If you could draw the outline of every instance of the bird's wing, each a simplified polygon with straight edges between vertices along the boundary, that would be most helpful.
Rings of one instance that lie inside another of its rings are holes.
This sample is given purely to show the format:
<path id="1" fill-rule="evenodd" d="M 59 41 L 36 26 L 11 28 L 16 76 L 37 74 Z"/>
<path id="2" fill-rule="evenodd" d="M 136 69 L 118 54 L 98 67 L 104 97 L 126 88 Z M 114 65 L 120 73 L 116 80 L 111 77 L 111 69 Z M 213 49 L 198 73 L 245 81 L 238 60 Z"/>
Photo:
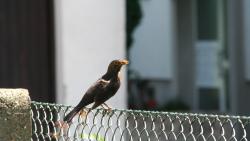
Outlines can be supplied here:
<path id="1" fill-rule="evenodd" d="M 106 88 L 110 82 L 111 81 L 107 81 L 103 79 L 100 79 L 96 81 L 97 82 L 93 84 L 87 91 L 85 95 L 88 94 L 92 94 L 96 95 L 98 93 L 105 91 Z"/>
<path id="2" fill-rule="evenodd" d="M 109 81 L 106 81 L 102 79 L 100 79 L 96 81 L 87 91 L 81 100 L 78 104 L 70 113 L 65 116 L 64 121 L 69 122 L 67 123 L 71 122 L 71 121 L 76 114 L 84 107 L 94 102 L 96 100 L 94 100 L 97 94 L 98 95 L 100 93 L 104 92 L 106 88 L 107 84 L 108 86 Z"/>
<path id="3" fill-rule="evenodd" d="M 85 107 L 85 106 L 90 104 L 93 103 L 96 96 L 97 95 L 99 95 L 99 93 L 103 93 L 104 92 L 106 88 L 109 83 L 110 82 L 103 79 L 100 79 L 98 80 L 87 90 L 80 103 L 78 104 L 82 106 L 80 107 Z"/>
<path id="4" fill-rule="evenodd" d="M 113 96 L 117 91 L 119 89 L 120 83 L 118 80 L 117 82 L 113 83 L 115 82 L 110 82 L 105 85 L 105 88 L 103 88 L 102 92 L 97 93 L 94 99 L 95 103 L 96 104 L 92 106 L 95 107 L 96 107 L 103 103 Z"/>

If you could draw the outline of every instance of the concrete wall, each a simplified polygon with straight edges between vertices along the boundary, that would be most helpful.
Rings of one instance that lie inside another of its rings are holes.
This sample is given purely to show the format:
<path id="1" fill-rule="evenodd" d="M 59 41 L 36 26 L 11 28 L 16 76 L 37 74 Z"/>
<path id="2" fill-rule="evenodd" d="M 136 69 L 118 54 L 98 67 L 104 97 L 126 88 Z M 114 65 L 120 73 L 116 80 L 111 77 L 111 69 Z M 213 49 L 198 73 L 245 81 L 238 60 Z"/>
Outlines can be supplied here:
<path id="1" fill-rule="evenodd" d="M 28 90 L 24 89 L 4 89 L 0 88 L 0 140 L 3 141 L 18 141 L 16 140 L 23 141 L 27 140 L 26 141 L 31 139 L 32 132 L 31 127 L 32 129 L 32 119 L 31 121 L 32 116 L 31 111 L 31 106 L 30 108 L 31 103 L 29 95 Z"/>
<path id="2" fill-rule="evenodd" d="M 96 0 L 76 0 L 72 1 L 64 0 L 55 0 L 56 45 L 57 81 L 57 102 L 60 103 L 74 105 L 78 103 L 86 90 L 94 82 L 103 74 L 105 73 L 108 65 L 111 60 L 125 57 L 125 0 L 108 0 L 104 1 Z M 123 68 L 122 79 L 122 85 L 116 96 L 107 102 L 116 108 L 126 108 L 127 103 L 126 92 L 126 77 Z"/>

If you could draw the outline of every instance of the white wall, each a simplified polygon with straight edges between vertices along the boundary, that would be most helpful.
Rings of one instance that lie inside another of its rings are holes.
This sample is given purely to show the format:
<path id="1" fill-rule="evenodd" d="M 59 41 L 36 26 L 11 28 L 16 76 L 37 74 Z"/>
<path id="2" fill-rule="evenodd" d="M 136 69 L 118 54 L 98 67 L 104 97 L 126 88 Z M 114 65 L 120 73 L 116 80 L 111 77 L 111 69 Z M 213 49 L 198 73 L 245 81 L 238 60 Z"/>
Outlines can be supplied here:
<path id="1" fill-rule="evenodd" d="M 76 0 L 72 1 L 66 0 L 55 0 L 56 36 L 56 43 L 57 83 L 57 102 L 71 105 L 75 105 L 79 102 L 87 88 L 95 82 L 100 76 L 106 72 L 107 66 L 111 60 L 125 57 L 125 0 Z M 110 100 L 106 102 L 115 108 L 126 108 L 127 102 L 126 86 L 125 79 L 126 77 L 123 68 L 122 78 L 123 81 L 120 89 L 117 94 Z"/>
<path id="2" fill-rule="evenodd" d="M 143 78 L 154 79 L 170 79 L 174 77 L 173 70 L 173 62 L 175 41 L 174 32 L 175 27 L 174 22 L 175 14 L 174 10 L 175 4 L 174 6 L 174 1 L 170 0 L 141 0 L 141 4 L 143 15 L 142 20 L 141 18 L 141 23 L 138 27 L 134 33 L 134 42 L 130 52 L 131 64 L 131 68 L 139 73 Z"/>

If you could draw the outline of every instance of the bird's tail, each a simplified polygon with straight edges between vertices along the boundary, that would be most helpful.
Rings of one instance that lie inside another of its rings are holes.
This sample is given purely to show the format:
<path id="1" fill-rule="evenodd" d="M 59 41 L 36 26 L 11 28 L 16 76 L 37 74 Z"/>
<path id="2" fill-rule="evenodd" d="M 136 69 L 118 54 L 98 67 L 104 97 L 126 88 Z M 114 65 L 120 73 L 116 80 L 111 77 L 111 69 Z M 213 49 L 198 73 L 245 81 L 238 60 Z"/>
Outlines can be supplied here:
<path id="1" fill-rule="evenodd" d="M 74 117 L 80 110 L 82 108 L 75 107 L 72 111 L 65 116 L 63 120 L 64 120 L 64 122 L 70 123 Z"/>

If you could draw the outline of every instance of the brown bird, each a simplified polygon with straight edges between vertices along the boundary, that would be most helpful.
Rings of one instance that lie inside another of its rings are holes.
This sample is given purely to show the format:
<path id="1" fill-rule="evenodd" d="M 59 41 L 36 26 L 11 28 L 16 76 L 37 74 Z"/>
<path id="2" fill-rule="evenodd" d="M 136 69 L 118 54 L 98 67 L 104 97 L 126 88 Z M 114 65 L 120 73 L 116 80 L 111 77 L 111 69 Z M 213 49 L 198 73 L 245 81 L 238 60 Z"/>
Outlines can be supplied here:
<path id="1" fill-rule="evenodd" d="M 122 66 L 128 64 L 128 61 L 124 59 L 120 60 L 114 60 L 109 64 L 107 72 L 90 87 L 85 94 L 77 106 L 68 114 L 64 117 L 64 122 L 70 123 L 74 116 L 79 112 L 86 106 L 92 103 L 94 103 L 90 110 L 94 109 L 99 106 L 101 105 L 103 106 L 104 105 L 110 109 L 109 107 L 105 102 L 115 94 L 118 90 L 120 86 L 120 79 L 118 75 L 120 71 Z"/>

